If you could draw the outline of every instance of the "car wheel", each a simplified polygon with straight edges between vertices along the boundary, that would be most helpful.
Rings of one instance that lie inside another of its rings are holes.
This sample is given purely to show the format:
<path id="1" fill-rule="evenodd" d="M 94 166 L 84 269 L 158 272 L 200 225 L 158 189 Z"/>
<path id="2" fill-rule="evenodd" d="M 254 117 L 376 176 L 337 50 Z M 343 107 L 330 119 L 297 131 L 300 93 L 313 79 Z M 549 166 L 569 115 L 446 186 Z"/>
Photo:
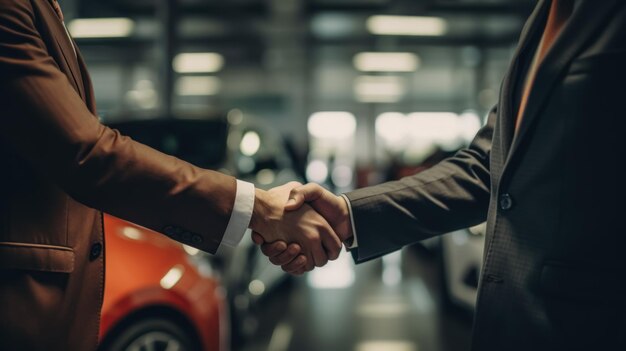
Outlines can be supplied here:
<path id="1" fill-rule="evenodd" d="M 197 351 L 199 348 L 192 334 L 180 327 L 176 324 L 168 320 L 159 318 L 148 318 L 132 323 L 112 337 L 103 347 L 100 351 Z"/>

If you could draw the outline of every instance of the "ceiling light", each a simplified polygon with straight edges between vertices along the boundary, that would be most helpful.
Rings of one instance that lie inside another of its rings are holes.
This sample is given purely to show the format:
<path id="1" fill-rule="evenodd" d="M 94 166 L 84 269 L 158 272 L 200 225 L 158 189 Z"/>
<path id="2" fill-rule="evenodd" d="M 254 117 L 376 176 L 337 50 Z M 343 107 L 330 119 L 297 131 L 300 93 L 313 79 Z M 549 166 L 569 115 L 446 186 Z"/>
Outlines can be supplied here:
<path id="1" fill-rule="evenodd" d="M 370 33 L 378 35 L 398 35 L 421 36 L 441 36 L 446 34 L 448 27 L 447 22 L 443 18 L 437 17 L 403 16 L 375 15 L 368 18 L 366 25 Z"/>
<path id="2" fill-rule="evenodd" d="M 405 95 L 406 89 L 403 81 L 400 77 L 388 76 L 362 76 L 355 79 L 354 91 L 356 99 L 361 102 L 385 103 L 397 102 Z"/>
<path id="3" fill-rule="evenodd" d="M 418 69 L 419 63 L 419 58 L 415 53 L 388 52 L 384 53 L 378 52 L 364 52 L 356 55 L 353 61 L 355 68 L 360 71 L 371 72 L 412 72 Z"/>
<path id="4" fill-rule="evenodd" d="M 218 94 L 221 89 L 221 81 L 218 77 L 205 76 L 207 77 L 191 76 L 177 78 L 176 87 L 176 93 L 181 96 L 209 96 Z"/>
<path id="5" fill-rule="evenodd" d="M 181 53 L 174 58 L 173 65 L 174 70 L 179 73 L 212 73 L 220 71 L 224 65 L 224 60 L 223 56 L 217 53 Z"/>
<path id="6" fill-rule="evenodd" d="M 75 19 L 69 22 L 68 29 L 71 34 L 74 38 L 112 38 L 127 37 L 131 35 L 134 28 L 134 24 L 133 20 L 126 18 L 93 18 L 91 19 Z"/>

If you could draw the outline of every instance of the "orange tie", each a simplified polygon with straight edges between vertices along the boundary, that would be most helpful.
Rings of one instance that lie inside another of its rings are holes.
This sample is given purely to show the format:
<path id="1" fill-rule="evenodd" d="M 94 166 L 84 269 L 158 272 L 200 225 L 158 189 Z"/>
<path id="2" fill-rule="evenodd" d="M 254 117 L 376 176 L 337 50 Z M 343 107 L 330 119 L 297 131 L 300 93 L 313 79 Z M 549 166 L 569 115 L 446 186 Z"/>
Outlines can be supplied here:
<path id="1" fill-rule="evenodd" d="M 536 77 L 538 68 L 560 32 L 573 12 L 575 0 L 553 0 L 551 6 L 545 29 L 533 60 L 528 71 L 527 77 L 524 85 L 517 116 L 515 130 L 518 131 L 526 107 L 532 86 Z"/>
<path id="2" fill-rule="evenodd" d="M 57 0 L 50 0 L 50 2 L 58 16 L 62 23 L 64 20 L 64 19 L 62 11 L 60 6 Z"/>

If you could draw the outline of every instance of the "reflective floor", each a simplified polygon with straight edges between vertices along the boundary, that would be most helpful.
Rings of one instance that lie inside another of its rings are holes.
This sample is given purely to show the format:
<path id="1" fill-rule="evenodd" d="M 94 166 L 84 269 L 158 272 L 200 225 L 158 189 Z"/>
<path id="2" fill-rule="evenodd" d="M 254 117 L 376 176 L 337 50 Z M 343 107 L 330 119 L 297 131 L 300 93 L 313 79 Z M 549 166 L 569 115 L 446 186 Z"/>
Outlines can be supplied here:
<path id="1" fill-rule="evenodd" d="M 239 349 L 245 351 L 297 351 L 447 351 L 468 350 L 471 336 L 471 318 L 469 314 L 442 308 L 440 301 L 437 257 L 422 250 L 409 249 L 382 259 L 355 266 L 349 254 L 343 253 L 338 260 L 321 269 L 282 286 L 263 300 L 260 312 L 259 327 L 253 338 Z"/>

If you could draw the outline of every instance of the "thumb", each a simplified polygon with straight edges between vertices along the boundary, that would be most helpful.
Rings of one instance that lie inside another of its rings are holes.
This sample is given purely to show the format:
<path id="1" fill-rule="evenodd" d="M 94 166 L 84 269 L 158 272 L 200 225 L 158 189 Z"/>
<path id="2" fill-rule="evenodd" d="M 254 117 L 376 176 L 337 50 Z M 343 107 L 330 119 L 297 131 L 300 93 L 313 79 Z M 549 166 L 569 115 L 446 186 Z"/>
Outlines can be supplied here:
<path id="1" fill-rule="evenodd" d="M 298 209 L 306 202 L 312 202 L 318 199 L 323 195 L 324 189 L 319 185 L 314 183 L 310 183 L 305 185 L 292 189 L 290 193 L 289 198 L 285 206 L 285 210 L 289 211 L 293 211 Z"/>

